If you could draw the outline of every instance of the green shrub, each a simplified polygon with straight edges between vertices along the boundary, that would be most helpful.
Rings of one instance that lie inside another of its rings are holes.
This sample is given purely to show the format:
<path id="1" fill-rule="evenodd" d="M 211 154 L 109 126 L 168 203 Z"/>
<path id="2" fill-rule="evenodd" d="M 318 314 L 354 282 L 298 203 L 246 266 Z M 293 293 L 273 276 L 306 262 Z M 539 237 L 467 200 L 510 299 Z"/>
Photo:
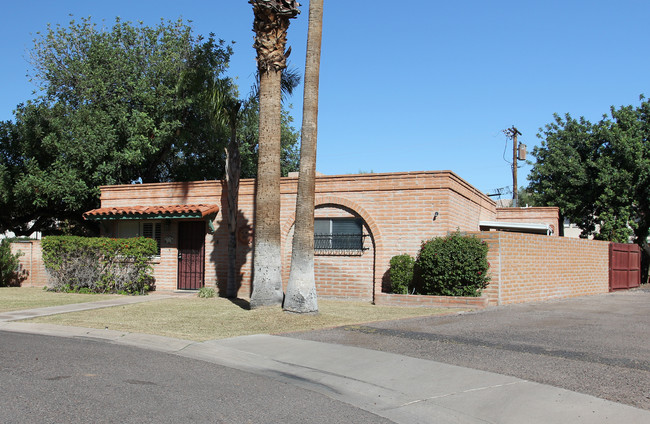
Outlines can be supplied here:
<path id="1" fill-rule="evenodd" d="M 199 290 L 198 294 L 198 298 L 211 298 L 215 296 L 216 294 L 214 288 L 208 287 L 203 287 Z"/>
<path id="2" fill-rule="evenodd" d="M 488 247 L 486 243 L 473 236 L 465 236 L 457 231 L 445 237 L 436 238 L 423 242 L 415 264 L 414 286 L 417 293 L 421 294 L 451 296 L 471 296 L 478 297 L 489 281 L 488 270 L 489 265 L 487 259 Z"/>
<path id="3" fill-rule="evenodd" d="M 22 254 L 20 251 L 15 254 L 11 253 L 11 245 L 10 241 L 6 239 L 2 239 L 0 242 L 0 287 L 15 286 L 20 286 L 21 281 L 23 276 L 19 270 L 19 258 Z"/>
<path id="4" fill-rule="evenodd" d="M 51 289 L 55 291 L 133 294 L 142 294 L 153 289 L 154 280 L 151 274 L 152 268 L 150 261 L 157 252 L 157 245 L 155 240 L 142 237 L 126 239 L 94 238 L 71 236 L 49 236 L 42 239 L 43 259 L 50 277 Z"/>
<path id="5" fill-rule="evenodd" d="M 391 258 L 390 263 L 389 275 L 391 284 L 391 289 L 392 293 L 403 294 L 408 294 L 409 288 L 412 284 L 415 259 L 407 254 L 401 254 Z"/>

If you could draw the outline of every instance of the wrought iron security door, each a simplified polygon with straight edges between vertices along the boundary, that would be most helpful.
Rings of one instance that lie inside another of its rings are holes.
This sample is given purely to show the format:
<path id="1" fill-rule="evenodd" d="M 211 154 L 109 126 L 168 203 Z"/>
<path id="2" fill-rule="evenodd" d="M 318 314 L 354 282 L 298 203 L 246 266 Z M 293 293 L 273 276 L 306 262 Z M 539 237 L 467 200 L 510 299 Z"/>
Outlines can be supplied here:
<path id="1" fill-rule="evenodd" d="M 189 221 L 187 222 L 179 222 L 178 251 L 178 289 L 183 290 L 196 290 L 202 288 L 204 284 L 205 244 L 205 221 Z"/>

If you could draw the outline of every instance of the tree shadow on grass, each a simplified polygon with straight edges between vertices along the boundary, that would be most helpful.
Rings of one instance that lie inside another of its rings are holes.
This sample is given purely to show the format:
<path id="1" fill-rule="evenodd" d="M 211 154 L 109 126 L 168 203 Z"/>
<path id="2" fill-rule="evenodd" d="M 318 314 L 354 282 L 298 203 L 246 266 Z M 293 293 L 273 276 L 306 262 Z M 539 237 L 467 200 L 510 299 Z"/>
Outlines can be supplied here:
<path id="1" fill-rule="evenodd" d="M 245 310 L 250 310 L 250 302 L 247 300 L 239 298 L 228 298 L 229 301 L 234 304 Z"/>

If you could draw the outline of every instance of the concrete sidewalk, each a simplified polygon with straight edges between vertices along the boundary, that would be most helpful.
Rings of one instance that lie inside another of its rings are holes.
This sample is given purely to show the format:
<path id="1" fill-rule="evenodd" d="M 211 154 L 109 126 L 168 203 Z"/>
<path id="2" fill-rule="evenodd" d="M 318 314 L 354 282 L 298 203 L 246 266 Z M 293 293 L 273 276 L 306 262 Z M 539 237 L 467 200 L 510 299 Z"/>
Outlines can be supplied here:
<path id="1" fill-rule="evenodd" d="M 117 296 L 112 299 L 94 302 L 78 303 L 47 307 L 5 312 L 0 312 L 0 322 L 14 321 L 58 314 L 111 307 L 146 302 L 174 297 L 171 295 L 166 295 L 154 294 L 143 296 Z"/>
<path id="2" fill-rule="evenodd" d="M 0 330 L 67 337 L 92 339 L 163 352 L 212 363 L 265 376 L 320 393 L 399 423 L 602 423 L 650 423 L 650 412 L 586 395 L 502 375 L 389 353 L 353 347 L 267 335 L 248 336 L 203 342 L 196 342 L 152 335 L 54 325 L 0 321 Z"/>

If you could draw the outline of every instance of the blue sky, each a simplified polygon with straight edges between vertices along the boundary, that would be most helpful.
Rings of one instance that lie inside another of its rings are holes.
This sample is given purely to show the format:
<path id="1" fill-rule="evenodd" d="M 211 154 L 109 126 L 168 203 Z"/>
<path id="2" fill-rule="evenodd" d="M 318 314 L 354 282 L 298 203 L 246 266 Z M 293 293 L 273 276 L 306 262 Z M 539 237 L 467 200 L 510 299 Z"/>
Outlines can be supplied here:
<path id="1" fill-rule="evenodd" d="M 407 2 L 325 0 L 321 68 L 318 151 L 318 171 L 328 174 L 430 170 L 451 170 L 485 193 L 512 184 L 511 166 L 503 159 L 506 139 L 502 131 L 514 124 L 523 134 L 520 138 L 532 151 L 538 129 L 553 120 L 552 113 L 568 113 L 596 121 L 613 106 L 637 104 L 640 93 L 650 96 L 650 3 L 646 0 L 483 1 L 445 2 L 414 0 Z M 36 31 L 45 31 L 47 23 L 67 24 L 71 17 L 90 17 L 111 27 L 115 17 L 154 26 L 161 19 L 190 19 L 196 35 L 214 32 L 217 38 L 236 42 L 229 74 L 237 78 L 244 93 L 251 84 L 255 70 L 251 7 L 246 0 L 197 1 L 143 0 L 82 1 L 72 0 L 5 2 L 0 19 L 0 44 L 2 93 L 0 97 L 0 120 L 12 119 L 14 106 L 32 97 L 33 86 L 25 76 L 29 66 L 27 58 Z M 303 72 L 308 12 L 308 1 L 303 2 L 301 15 L 291 23 L 288 39 L 292 47 L 291 64 Z M 290 100 L 296 128 L 301 128 L 302 88 Z M 525 185 L 529 166 L 520 163 L 519 184 Z M 511 160 L 511 144 L 504 153 Z"/>

